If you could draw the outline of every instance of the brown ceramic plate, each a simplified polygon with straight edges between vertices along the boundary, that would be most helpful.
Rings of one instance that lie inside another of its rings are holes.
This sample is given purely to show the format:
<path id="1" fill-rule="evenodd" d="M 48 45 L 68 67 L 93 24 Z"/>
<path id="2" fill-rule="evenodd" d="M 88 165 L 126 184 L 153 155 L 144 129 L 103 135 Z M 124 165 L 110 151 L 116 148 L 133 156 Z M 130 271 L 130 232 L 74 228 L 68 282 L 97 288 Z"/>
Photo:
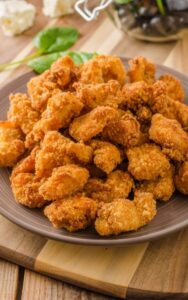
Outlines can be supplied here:
<path id="1" fill-rule="evenodd" d="M 115 236 L 107 238 L 101 237 L 93 230 L 89 229 L 75 233 L 70 233 L 61 229 L 54 229 L 48 220 L 44 216 L 41 210 L 35 209 L 32 210 L 22 206 L 15 202 L 11 189 L 9 179 L 10 170 L 0 168 L 0 213 L 15 223 L 31 231 L 49 238 L 62 241 L 67 242 L 91 245 L 119 245 L 130 244 L 147 241 L 164 236 L 173 232 L 181 229 L 188 225 L 188 198 L 180 194 L 176 193 L 168 203 L 158 203 L 158 212 L 156 216 L 149 224 L 135 232 L 125 233 L 115 237 Z M 8 95 L 12 92 L 26 92 L 26 84 L 31 77 L 35 75 L 32 71 L 26 74 L 13 81 L 0 91 L 1 100 L 0 105 L 0 120 L 6 119 L 6 115 L 9 105 Z M 188 103 L 188 78 L 185 76 L 173 70 L 163 66 L 158 66 L 157 75 L 164 73 L 171 73 L 180 79 L 184 87 L 186 93 L 187 105 Z M 125 65 L 128 59 L 124 59 Z"/>

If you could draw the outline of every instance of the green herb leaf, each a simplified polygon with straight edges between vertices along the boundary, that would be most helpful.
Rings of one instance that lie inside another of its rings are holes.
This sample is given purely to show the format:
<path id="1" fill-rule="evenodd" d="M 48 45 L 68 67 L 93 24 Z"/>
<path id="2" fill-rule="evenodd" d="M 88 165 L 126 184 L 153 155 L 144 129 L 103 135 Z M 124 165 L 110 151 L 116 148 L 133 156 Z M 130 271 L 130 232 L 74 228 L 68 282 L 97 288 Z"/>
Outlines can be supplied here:
<path id="1" fill-rule="evenodd" d="M 51 27 L 38 33 L 36 37 L 35 37 L 33 41 L 35 46 L 44 54 L 45 53 L 51 53 L 60 51 L 64 51 L 68 49 L 74 45 L 78 38 L 78 32 L 76 29 L 68 27 Z"/>
<path id="2" fill-rule="evenodd" d="M 41 56 L 33 59 L 28 62 L 28 66 L 30 67 L 36 72 L 40 74 L 44 72 L 46 70 L 50 68 L 51 64 L 57 60 L 58 58 L 63 57 L 66 55 L 69 55 L 73 60 L 75 64 L 81 64 L 96 56 L 98 54 L 94 53 L 90 53 L 75 51 L 63 51 L 65 52 L 60 52 L 54 53 L 47 55 Z"/>
<path id="3" fill-rule="evenodd" d="M 127 4 L 133 1 L 134 0 L 116 0 L 114 1 L 118 4 Z"/>

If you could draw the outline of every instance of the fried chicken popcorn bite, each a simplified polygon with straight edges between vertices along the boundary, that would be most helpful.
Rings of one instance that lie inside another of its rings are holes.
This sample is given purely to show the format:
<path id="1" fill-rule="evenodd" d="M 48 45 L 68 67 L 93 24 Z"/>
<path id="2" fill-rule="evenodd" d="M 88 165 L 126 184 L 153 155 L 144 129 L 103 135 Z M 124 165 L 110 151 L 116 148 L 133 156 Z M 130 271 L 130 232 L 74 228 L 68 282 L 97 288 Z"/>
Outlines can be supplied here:
<path id="1" fill-rule="evenodd" d="M 73 93 L 69 92 L 62 92 L 50 98 L 47 105 L 46 110 L 42 114 L 41 118 L 34 126 L 32 131 L 27 135 L 26 140 L 26 147 L 31 148 L 44 137 L 45 133 L 51 130 L 57 130 L 61 128 L 67 128 L 73 117 L 78 116 L 83 108 L 83 104 L 79 100 Z"/>
<path id="2" fill-rule="evenodd" d="M 0 121 L 0 167 L 13 167 L 21 157 L 25 151 L 25 148 L 23 138 L 23 134 L 20 129 L 21 128 L 17 127 L 15 123 L 10 121 Z"/>
<path id="3" fill-rule="evenodd" d="M 150 192 L 156 200 L 167 201 L 170 199 L 173 194 L 175 190 L 174 179 L 174 169 L 172 165 L 171 168 L 168 173 L 164 177 L 160 177 L 155 180 L 147 181 L 142 182 L 139 186 L 138 190 L 142 192 Z"/>
<path id="4" fill-rule="evenodd" d="M 140 143 L 141 137 L 140 125 L 135 116 L 134 116 L 129 112 L 123 112 L 123 114 L 117 119 L 111 122 L 105 126 L 103 132 L 102 131 L 102 136 L 106 139 L 110 140 L 111 142 L 119 144 L 125 147 L 129 147 L 138 145 Z"/>
<path id="5" fill-rule="evenodd" d="M 61 199 L 54 202 L 45 208 L 44 211 L 45 216 L 47 217 L 55 228 L 64 228 L 70 232 L 74 232 L 79 230 L 84 229 L 91 225 L 94 221 L 96 217 L 97 209 L 97 203 L 93 200 L 89 198 L 82 196 L 75 196 L 65 199 Z"/>
<path id="6" fill-rule="evenodd" d="M 113 79 L 119 82 L 120 86 L 124 84 L 126 79 L 126 72 L 125 68 L 123 64 L 119 58 L 115 56 L 99 55 L 82 65 L 80 71 L 80 77 L 79 81 L 83 83 L 88 84 L 92 83 L 95 84 L 100 83 L 107 82 Z"/>
<path id="7" fill-rule="evenodd" d="M 136 193 L 134 200 L 135 201 L 131 201 L 127 199 L 116 199 L 110 203 L 101 203 L 98 210 L 96 219 L 95 224 L 95 228 L 98 233 L 102 236 L 117 235 L 123 232 L 131 231 L 136 230 L 141 227 L 145 225 L 155 217 L 156 213 L 156 203 L 151 193 Z"/>
<path id="8" fill-rule="evenodd" d="M 121 154 L 118 148 L 112 144 L 108 142 L 97 140 L 91 140 L 90 145 L 93 148 L 94 152 L 94 163 L 96 166 L 107 174 L 108 174 L 114 170 L 118 164 L 122 161 Z"/>
<path id="9" fill-rule="evenodd" d="M 137 81 L 139 82 L 134 82 L 130 84 L 126 84 L 124 85 L 122 90 L 123 98 L 122 104 L 126 107 L 124 108 L 130 109 L 136 112 L 139 109 L 143 106 L 147 106 L 148 105 L 150 100 L 152 97 L 152 89 L 150 85 L 143 81 Z"/>
<path id="10" fill-rule="evenodd" d="M 39 76 L 36 76 L 30 79 L 30 80 L 27 84 L 27 90 L 29 95 L 31 99 L 31 104 L 33 108 L 34 109 L 40 113 L 44 111 L 48 102 L 48 101 L 53 95 L 58 93 L 61 92 L 61 91 L 53 75 L 50 71 L 51 70 L 47 70 Z"/>
<path id="11" fill-rule="evenodd" d="M 11 185 L 15 199 L 19 203 L 30 208 L 38 208 L 44 206 L 47 202 L 39 193 L 39 188 L 43 182 L 43 178 L 38 177 L 34 175 L 35 167 L 35 159 L 37 152 L 40 149 L 36 148 L 33 150 L 29 156 L 24 159 L 14 168 L 10 179 L 11 181 Z"/>
<path id="12" fill-rule="evenodd" d="M 20 127 L 24 134 L 28 134 L 33 128 L 34 124 L 38 121 L 40 116 L 38 112 L 33 109 L 31 105 L 31 101 L 26 94 L 18 93 L 14 94 L 10 94 L 10 107 L 8 113 L 8 120 L 12 121 L 13 122 L 19 127 Z"/>
<path id="13" fill-rule="evenodd" d="M 153 113 L 159 113 L 163 115 L 164 117 L 177 120 L 182 126 L 183 128 L 187 128 L 188 126 L 188 106 L 181 102 L 173 99 L 168 96 L 168 92 L 167 85 L 166 83 L 158 79 L 152 87 L 153 91 L 153 96 L 149 104 L 151 109 Z"/>
<path id="14" fill-rule="evenodd" d="M 159 176 L 163 177 L 168 173 L 170 169 L 170 165 L 169 161 L 166 157 L 162 152 L 159 146 L 158 146 L 154 144 L 144 144 L 142 145 L 137 147 L 129 148 L 126 152 L 128 159 L 129 163 L 128 164 L 128 170 L 136 180 L 154 180 L 158 178 Z"/>
<path id="15" fill-rule="evenodd" d="M 120 88 L 121 88 L 120 84 L 116 81 L 115 80 L 111 80 L 106 83 L 92 84 L 87 84 L 75 83 L 74 86 L 75 89 L 79 98 L 83 103 L 84 104 L 84 108 L 88 111 L 93 109 L 97 107 L 98 106 L 110 106 L 118 109 L 118 105 L 122 102 L 122 93 Z"/>
<path id="16" fill-rule="evenodd" d="M 187 160 L 186 159 L 188 155 L 188 137 L 187 133 L 183 130 L 180 124 L 175 120 L 173 120 L 166 118 L 160 114 L 156 114 L 152 117 L 152 121 L 151 126 L 149 131 L 150 139 L 161 146 L 163 150 L 163 154 L 164 153 L 170 158 L 174 160 L 181 161 Z"/>
<path id="17" fill-rule="evenodd" d="M 160 80 L 166 83 L 167 93 L 169 97 L 177 101 L 183 102 L 185 97 L 185 95 L 181 82 L 175 77 L 169 74 L 165 74 L 161 76 L 160 76 L 159 80 Z"/>
<path id="18" fill-rule="evenodd" d="M 79 117 L 74 119 L 72 123 L 70 124 L 69 131 L 70 134 L 75 140 L 84 142 L 88 141 L 102 132 L 105 126 L 109 123 L 118 118 L 118 114 L 119 115 L 117 110 L 111 107 L 105 106 L 99 106 L 94 109 L 90 112 Z"/>
<path id="19" fill-rule="evenodd" d="M 182 163 L 178 169 L 178 172 L 175 177 L 175 185 L 177 190 L 183 194 L 188 195 L 188 161 L 186 161 Z"/>
<path id="20" fill-rule="evenodd" d="M 89 146 L 82 143 L 76 143 L 67 138 L 59 132 L 52 131 L 47 132 L 41 145 L 41 149 L 38 153 L 36 159 L 36 172 L 37 176 L 44 177 L 48 177 L 52 172 L 55 167 L 58 167 L 63 165 L 76 163 L 85 165 L 91 162 L 93 157 L 93 149 Z"/>
<path id="21" fill-rule="evenodd" d="M 83 190 L 84 186 L 86 183 L 89 177 L 89 173 L 87 169 L 73 164 L 69 164 L 69 165 L 62 166 L 57 168 L 54 168 L 52 173 L 50 177 L 46 180 L 39 190 L 40 195 L 44 197 L 44 199 L 49 200 L 56 200 L 61 199 L 65 197 L 70 196 L 75 193 Z"/>
<path id="22" fill-rule="evenodd" d="M 129 75 L 130 82 L 144 81 L 149 84 L 151 84 L 155 82 L 155 76 L 156 68 L 154 64 L 149 60 L 141 56 L 139 56 L 129 60 L 129 64 L 130 68 L 128 72 L 128 77 Z"/>
<path id="23" fill-rule="evenodd" d="M 112 202 L 114 199 L 119 198 L 127 198 L 131 191 L 134 187 L 134 182 L 131 176 L 126 172 L 124 172 L 120 170 L 116 170 L 108 175 L 106 181 L 105 179 L 91 178 L 90 178 L 85 186 L 85 189 L 86 195 L 100 202 L 100 201 L 105 202 Z"/>
<path id="24" fill-rule="evenodd" d="M 53 75 L 55 79 L 55 81 L 62 90 L 69 84 L 70 84 L 72 80 L 76 79 L 77 69 L 73 61 L 70 57 L 71 56 L 67 56 L 60 58 L 52 64 L 50 70 Z"/>

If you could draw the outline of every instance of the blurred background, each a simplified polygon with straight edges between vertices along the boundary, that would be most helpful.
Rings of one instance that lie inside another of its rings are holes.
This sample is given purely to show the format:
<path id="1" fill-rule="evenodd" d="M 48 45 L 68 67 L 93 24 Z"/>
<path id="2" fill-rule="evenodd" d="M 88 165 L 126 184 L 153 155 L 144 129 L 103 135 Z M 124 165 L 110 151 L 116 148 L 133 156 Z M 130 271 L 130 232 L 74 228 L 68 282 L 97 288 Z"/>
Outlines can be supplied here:
<path id="1" fill-rule="evenodd" d="M 131 57 L 137 55 L 144 55 L 158 63 L 162 63 L 175 47 L 181 47 L 181 56 L 175 58 L 174 63 L 176 69 L 187 72 L 187 64 L 181 61 L 181 57 L 185 57 L 184 53 L 188 50 L 187 45 L 188 29 L 188 0 L 182 0 L 178 1 L 172 0 L 92 0 L 31 0 L 27 1 L 21 0 L 0 0 L 0 64 L 20 59 L 33 52 L 32 40 L 38 32 L 49 26 L 70 26 L 76 28 L 79 32 L 79 39 L 72 49 L 77 49 L 93 53 L 96 52 Z M 23 66 L 18 68 L 17 73 L 19 75 L 19 69 L 25 70 L 29 67 Z M 77 2 L 77 10 L 74 9 Z"/>

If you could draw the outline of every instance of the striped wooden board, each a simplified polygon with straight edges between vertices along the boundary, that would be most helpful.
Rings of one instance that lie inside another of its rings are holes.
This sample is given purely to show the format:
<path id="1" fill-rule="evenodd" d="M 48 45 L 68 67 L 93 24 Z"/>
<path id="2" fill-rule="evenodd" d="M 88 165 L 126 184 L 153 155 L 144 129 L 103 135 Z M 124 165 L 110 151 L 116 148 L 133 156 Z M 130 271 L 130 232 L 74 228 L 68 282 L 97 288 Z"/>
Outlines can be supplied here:
<path id="1" fill-rule="evenodd" d="M 21 265 L 30 269 L 79 286 L 116 297 L 131 299 L 173 299 L 188 299 L 188 259 L 187 255 L 188 243 L 188 229 L 158 241 L 126 247 L 105 248 L 99 247 L 91 247 L 66 244 L 46 239 L 22 229 L 0 216 L 0 257 Z M 32 0 L 38 7 L 38 19 L 33 29 L 17 39 L 11 39 L 0 37 L 3 41 L 0 51 L 0 58 L 1 62 L 23 58 L 32 51 L 31 39 L 38 30 L 47 26 L 51 26 L 56 23 L 76 26 L 81 31 L 81 37 L 75 48 L 87 51 L 96 51 L 100 53 L 115 54 L 129 57 L 137 55 L 143 55 L 152 59 L 156 62 L 171 67 L 188 74 L 188 35 L 178 42 L 160 45 L 145 43 L 129 38 L 116 29 L 108 18 L 104 15 L 93 23 L 86 23 L 78 16 L 72 16 L 56 20 L 50 20 L 40 15 L 40 1 Z M 29 69 L 22 67 L 11 71 L 0 73 L 0 83 L 4 84 Z M 16 288 L 17 282 L 12 283 L 12 289 Z M 14 273 L 19 272 L 15 266 Z"/>

